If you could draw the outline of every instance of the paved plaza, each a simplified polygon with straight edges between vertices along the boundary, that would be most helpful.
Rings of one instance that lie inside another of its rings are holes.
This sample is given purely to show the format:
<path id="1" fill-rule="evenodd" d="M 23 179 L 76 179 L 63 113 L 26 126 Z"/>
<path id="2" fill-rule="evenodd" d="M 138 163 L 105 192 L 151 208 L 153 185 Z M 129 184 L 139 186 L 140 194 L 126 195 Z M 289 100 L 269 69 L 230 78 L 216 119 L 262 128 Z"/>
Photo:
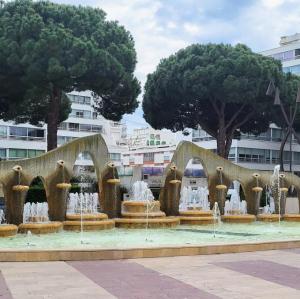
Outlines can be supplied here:
<path id="1" fill-rule="evenodd" d="M 225 298 L 240 299 L 261 298 L 266 299 L 270 298 L 274 299 L 279 298 L 300 299 L 300 249 L 290 250 L 199 256 L 139 259 L 129 260 L 57 262 L 0 263 L 0 299 L 7 299 L 13 298 L 18 299 L 54 298 L 71 299 L 110 299 L 114 298 L 127 299 L 157 299 L 161 298 L 180 299 L 206 299 Z"/>

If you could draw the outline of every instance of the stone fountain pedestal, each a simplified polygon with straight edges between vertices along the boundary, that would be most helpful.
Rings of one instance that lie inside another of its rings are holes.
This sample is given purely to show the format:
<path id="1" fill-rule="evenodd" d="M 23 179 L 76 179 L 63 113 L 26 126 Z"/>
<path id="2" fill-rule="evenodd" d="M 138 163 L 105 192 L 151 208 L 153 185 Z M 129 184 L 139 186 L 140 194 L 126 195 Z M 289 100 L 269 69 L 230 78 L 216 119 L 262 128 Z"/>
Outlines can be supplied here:
<path id="1" fill-rule="evenodd" d="M 1 224 L 0 227 L 0 237 L 9 237 L 13 236 L 17 234 L 18 228 L 16 225 L 10 224 Z"/>
<path id="2" fill-rule="evenodd" d="M 279 214 L 261 214 L 257 215 L 257 217 L 258 222 L 259 221 L 268 222 L 278 222 L 280 218 L 281 218 Z"/>
<path id="3" fill-rule="evenodd" d="M 116 227 L 125 228 L 158 228 L 173 227 L 179 225 L 180 221 L 179 217 L 166 217 L 166 214 L 160 210 L 160 201 L 150 201 L 149 203 L 146 201 L 123 201 L 122 204 L 122 213 L 121 211 L 122 218 L 116 218 L 115 223 Z"/>
<path id="4" fill-rule="evenodd" d="M 180 217 L 180 223 L 186 225 L 202 225 L 213 224 L 214 222 L 214 218 L 212 213 L 213 212 L 209 210 L 205 211 L 200 209 L 190 209 L 192 210 L 180 211 L 179 213 Z"/>
<path id="5" fill-rule="evenodd" d="M 108 218 L 107 214 L 103 213 L 93 213 L 89 214 L 83 214 L 82 217 L 82 222 L 83 230 L 86 231 L 94 231 L 101 230 L 110 229 L 114 228 L 115 225 L 114 220 L 108 219 Z M 80 231 L 81 229 L 81 214 L 77 213 L 75 214 L 67 214 L 66 217 L 66 221 L 63 222 L 63 226 L 64 230 L 71 231 Z"/>
<path id="6" fill-rule="evenodd" d="M 221 220 L 226 223 L 250 223 L 255 221 L 256 219 L 255 215 L 247 214 L 236 214 L 232 215 L 223 215 L 221 216 Z"/>
<path id="7" fill-rule="evenodd" d="M 283 219 L 284 221 L 293 222 L 300 222 L 300 214 L 285 214 L 283 215 Z"/>
<path id="8" fill-rule="evenodd" d="M 23 223 L 18 226 L 18 232 L 21 233 L 25 234 L 29 231 L 33 234 L 41 234 L 56 233 L 62 230 L 62 223 L 60 222 L 56 222 L 52 221 L 54 222 L 37 222 Z"/>

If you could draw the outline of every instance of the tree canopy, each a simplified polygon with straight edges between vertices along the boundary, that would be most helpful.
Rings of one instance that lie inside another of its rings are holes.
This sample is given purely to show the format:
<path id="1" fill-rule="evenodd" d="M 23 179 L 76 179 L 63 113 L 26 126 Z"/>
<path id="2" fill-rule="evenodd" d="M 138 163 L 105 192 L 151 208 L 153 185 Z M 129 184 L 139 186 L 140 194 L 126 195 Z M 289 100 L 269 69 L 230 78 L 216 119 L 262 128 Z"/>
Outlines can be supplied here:
<path id="1" fill-rule="evenodd" d="M 217 153 L 224 158 L 228 156 L 233 137 L 237 137 L 243 132 L 258 134 L 267 130 L 272 116 L 272 107 L 273 101 L 265 94 L 271 77 L 278 83 L 282 78 L 281 62 L 252 52 L 247 46 L 240 44 L 234 46 L 222 44 L 194 44 L 161 61 L 156 70 L 147 77 L 143 102 L 144 117 L 149 124 L 157 129 L 165 128 L 177 131 L 187 128 L 196 128 L 200 127 L 217 140 Z"/>
<path id="2" fill-rule="evenodd" d="M 72 91 L 92 91 L 96 99 L 94 108 L 106 118 L 116 121 L 120 120 L 125 113 L 132 113 L 138 105 L 137 97 L 140 92 L 140 84 L 133 74 L 136 63 L 136 55 L 133 38 L 127 30 L 116 22 L 106 20 L 104 10 L 87 7 L 55 4 L 47 1 L 16 0 L 5 4 L 0 10 L 0 102 L 1 106 L 0 117 L 20 121 L 25 120 L 35 124 L 44 120 L 48 126 L 48 150 L 57 147 L 57 128 L 60 121 L 67 118 L 70 108 L 69 102 L 65 94 Z"/>

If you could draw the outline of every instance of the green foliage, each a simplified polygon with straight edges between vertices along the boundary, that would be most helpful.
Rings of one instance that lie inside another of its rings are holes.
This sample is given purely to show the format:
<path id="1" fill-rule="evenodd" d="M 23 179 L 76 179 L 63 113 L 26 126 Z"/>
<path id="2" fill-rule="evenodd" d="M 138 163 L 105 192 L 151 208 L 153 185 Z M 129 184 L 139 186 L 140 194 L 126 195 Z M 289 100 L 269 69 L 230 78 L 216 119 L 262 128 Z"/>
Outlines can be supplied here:
<path id="1" fill-rule="evenodd" d="M 69 193 L 80 193 L 81 190 L 79 185 L 77 184 L 72 184 L 72 186 L 69 191 Z"/>
<path id="2" fill-rule="evenodd" d="M 39 202 L 47 202 L 46 195 L 44 187 L 38 186 L 31 186 L 27 193 L 26 202 L 36 203 Z"/>
<path id="3" fill-rule="evenodd" d="M 45 1 L 17 0 L 4 4 L 0 11 L 0 118 L 22 121 L 29 121 L 34 124 L 41 122 L 46 122 L 52 134 L 56 134 L 57 126 L 62 120 L 66 119 L 70 110 L 70 104 L 65 94 L 74 90 L 78 91 L 91 90 L 97 99 L 95 109 L 105 117 L 116 121 L 121 119 L 123 114 L 133 112 L 138 105 L 137 97 L 140 92 L 140 85 L 133 73 L 136 65 L 136 55 L 133 38 L 127 30 L 116 22 L 107 21 L 103 10 L 87 7 L 56 4 Z"/>
<path id="4" fill-rule="evenodd" d="M 254 53 L 247 46 L 239 44 L 235 46 L 220 44 L 210 44 L 204 45 L 194 44 L 161 61 L 154 73 L 148 74 L 143 102 L 144 116 L 147 122 L 157 129 L 165 128 L 177 131 L 187 128 L 198 128 L 199 125 L 212 136 L 217 139 L 218 147 L 218 153 L 224 156 L 228 154 L 233 136 L 239 136 L 241 132 L 258 134 L 267 130 L 272 115 L 271 111 L 272 100 L 265 94 L 271 77 L 278 83 L 282 78 L 281 64 L 273 59 Z"/>

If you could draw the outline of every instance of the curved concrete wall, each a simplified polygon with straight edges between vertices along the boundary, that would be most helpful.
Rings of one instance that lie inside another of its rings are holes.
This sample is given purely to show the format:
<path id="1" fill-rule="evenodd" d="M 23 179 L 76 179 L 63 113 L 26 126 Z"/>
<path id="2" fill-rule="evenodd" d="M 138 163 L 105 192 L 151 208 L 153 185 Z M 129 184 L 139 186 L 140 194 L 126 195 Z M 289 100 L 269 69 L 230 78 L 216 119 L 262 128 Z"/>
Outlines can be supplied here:
<path id="1" fill-rule="evenodd" d="M 259 198 L 252 188 L 256 186 L 256 180 L 252 175 L 257 172 L 260 176 L 258 180 L 259 186 L 263 187 L 270 184 L 272 172 L 270 171 L 262 171 L 244 168 L 218 156 L 211 151 L 200 147 L 190 142 L 182 141 L 178 146 L 170 163 L 176 165 L 179 172 L 183 173 L 190 159 L 194 158 L 198 158 L 201 162 L 208 180 L 209 198 L 212 206 L 217 201 L 218 201 L 222 211 L 223 210 L 226 191 L 217 191 L 216 185 L 222 184 L 226 185 L 228 189 L 232 182 L 236 180 L 240 182 L 246 198 L 248 209 L 248 213 L 257 215 L 259 206 Z M 293 185 L 297 191 L 299 203 L 300 203 L 300 178 L 293 174 L 289 173 L 285 173 L 285 178 L 281 180 L 281 187 L 286 187 L 288 188 Z M 166 189 L 171 188 L 169 182 L 168 178 L 170 174 L 170 167 L 167 167 L 163 182 L 163 187 L 160 194 L 160 199 L 165 201 L 166 193 Z M 219 167 L 223 167 L 222 176 L 222 182 L 220 182 L 220 175 L 216 168 Z M 285 207 L 285 203 L 282 203 L 281 207 Z M 281 209 L 281 213 L 284 214 L 284 209 Z M 278 213 L 278 205 L 275 206 Z"/>

